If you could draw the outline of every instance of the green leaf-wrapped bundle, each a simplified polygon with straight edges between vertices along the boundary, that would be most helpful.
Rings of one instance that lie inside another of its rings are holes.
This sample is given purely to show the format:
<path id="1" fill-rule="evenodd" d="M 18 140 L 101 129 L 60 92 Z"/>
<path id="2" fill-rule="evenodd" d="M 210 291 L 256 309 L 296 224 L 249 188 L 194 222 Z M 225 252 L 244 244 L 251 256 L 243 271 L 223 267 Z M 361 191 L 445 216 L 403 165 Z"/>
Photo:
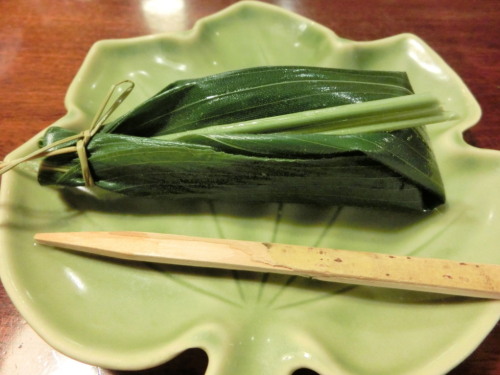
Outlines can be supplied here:
<path id="1" fill-rule="evenodd" d="M 196 198 L 216 200 L 284 202 L 405 208 L 423 211 L 432 209 L 444 202 L 444 191 L 438 168 L 422 125 L 447 119 L 438 102 L 432 97 L 414 94 L 406 74 L 398 72 L 361 71 L 307 67 L 278 66 L 253 68 L 229 72 L 197 79 L 174 82 L 132 111 L 103 127 L 86 145 L 90 172 L 96 185 L 101 188 L 129 196 L 151 196 L 172 199 Z M 77 187 L 85 184 L 79 159 L 74 153 L 46 157 L 40 167 L 39 178 L 40 184 Z M 43 147 L 76 134 L 66 129 L 54 127 L 48 129 L 42 141 Z M 71 145 L 74 140 L 57 147 Z"/>

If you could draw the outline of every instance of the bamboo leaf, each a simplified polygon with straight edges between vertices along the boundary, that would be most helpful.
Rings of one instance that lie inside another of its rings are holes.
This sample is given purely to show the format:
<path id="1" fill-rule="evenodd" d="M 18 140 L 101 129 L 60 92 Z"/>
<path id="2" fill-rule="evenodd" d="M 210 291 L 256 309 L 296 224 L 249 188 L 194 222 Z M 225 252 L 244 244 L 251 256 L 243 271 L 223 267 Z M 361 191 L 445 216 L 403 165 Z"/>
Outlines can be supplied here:
<path id="1" fill-rule="evenodd" d="M 388 139 L 353 136 L 346 145 L 346 137 L 310 135 L 279 137 L 266 136 L 238 137 L 205 137 L 206 143 L 193 139 L 198 144 L 119 135 L 97 134 L 89 145 L 90 162 L 97 185 L 104 189 L 131 196 L 159 196 L 171 199 L 201 198 L 208 199 L 239 200 L 270 201 L 379 206 L 427 210 L 441 203 L 443 199 L 438 183 L 433 184 L 418 174 L 425 174 L 424 167 L 417 162 L 413 165 L 405 165 L 406 159 L 401 159 L 387 150 L 398 150 L 400 141 L 405 135 L 388 140 L 394 143 L 391 148 L 381 147 L 380 142 L 387 143 Z M 39 177 L 41 184 L 56 184 L 66 186 L 81 186 L 83 182 L 78 158 L 63 162 L 67 169 L 61 170 L 58 157 L 53 160 L 47 159 Z M 400 172 L 406 170 L 417 177 L 414 182 Z M 283 153 L 282 144 L 286 144 L 291 151 Z M 418 152 L 414 150 L 414 159 L 420 162 Z M 385 159 L 392 161 L 384 164 Z"/>
<path id="2" fill-rule="evenodd" d="M 110 124 L 105 132 L 144 136 L 154 136 L 176 133 L 216 125 L 246 121 L 304 111 L 413 94 L 411 86 L 405 73 L 318 68 L 314 67 L 258 67 L 228 72 L 197 79 L 174 82 L 137 108 Z"/>
<path id="3" fill-rule="evenodd" d="M 229 153 L 242 154 L 252 156 L 261 156 L 285 158 L 320 158 L 351 155 L 361 153 L 372 159 L 377 161 L 432 193 L 439 200 L 443 199 L 438 196 L 444 196 L 443 185 L 436 160 L 429 146 L 426 132 L 421 128 L 412 128 L 390 132 L 374 132 L 344 135 L 310 134 L 221 135 L 200 136 L 194 135 L 183 140 L 191 143 L 210 146 L 217 150 Z"/>
<path id="4" fill-rule="evenodd" d="M 433 96 L 426 94 L 416 94 L 406 96 L 326 108 L 322 109 L 297 112 L 289 114 L 214 126 L 157 136 L 158 139 L 173 140 L 181 140 L 192 135 L 231 134 L 295 133 L 300 134 L 309 133 L 350 134 L 377 131 L 388 131 L 420 126 L 446 121 L 453 118 L 453 114 L 444 112 L 438 100 Z"/>
<path id="5" fill-rule="evenodd" d="M 337 205 L 352 205 L 410 209 L 424 211 L 432 209 L 445 202 L 443 183 L 423 126 L 432 121 L 440 122 L 450 118 L 435 98 L 425 94 L 413 94 L 405 73 L 389 72 L 373 72 L 301 67 L 261 67 L 173 83 L 149 100 L 121 118 L 107 125 L 91 139 L 86 148 L 91 175 L 97 186 L 106 190 L 129 196 L 152 196 L 173 199 L 189 199 L 198 198 L 216 200 L 292 202 Z M 39 170 L 40 184 L 75 187 L 85 185 L 80 160 L 75 153 L 46 157 Z M 46 132 L 40 146 L 62 143 L 54 148 L 72 146 L 76 143 L 74 131 L 53 127 Z"/>

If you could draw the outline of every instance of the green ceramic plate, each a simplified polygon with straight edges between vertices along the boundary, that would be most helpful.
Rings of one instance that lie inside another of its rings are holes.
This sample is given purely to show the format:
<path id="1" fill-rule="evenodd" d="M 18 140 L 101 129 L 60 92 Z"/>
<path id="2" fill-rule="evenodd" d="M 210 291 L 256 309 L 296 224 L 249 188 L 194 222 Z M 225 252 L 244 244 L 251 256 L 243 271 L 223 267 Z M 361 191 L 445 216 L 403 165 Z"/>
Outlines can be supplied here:
<path id="1" fill-rule="evenodd" d="M 269 63 L 407 71 L 417 91 L 437 94 L 447 108 L 458 113 L 460 119 L 428 128 L 448 194 L 448 205 L 425 217 L 346 208 L 272 204 L 255 206 L 200 202 L 183 205 L 165 201 L 140 200 L 112 201 L 102 205 L 75 193 L 62 194 L 54 189 L 39 186 L 36 180 L 37 162 L 26 163 L 3 176 L 1 195 L 1 280 L 18 309 L 37 332 L 59 351 L 85 362 L 110 368 L 139 369 L 162 363 L 188 347 L 202 347 L 210 355 L 208 374 L 287 374 L 303 366 L 324 374 L 438 374 L 446 372 L 473 351 L 498 320 L 500 309 L 499 303 L 428 294 L 329 284 L 303 278 L 150 265 L 100 259 L 33 245 L 32 234 L 41 231 L 136 230 L 281 242 L 456 259 L 467 261 L 499 263 L 500 152 L 472 148 L 462 140 L 462 132 L 480 119 L 480 107 L 456 74 L 419 38 L 408 34 L 370 42 L 355 42 L 343 39 L 314 22 L 263 3 L 242 2 L 197 23 L 191 32 L 98 42 L 90 51 L 66 96 L 67 115 L 56 123 L 63 127 L 85 130 L 110 86 L 124 79 L 134 80 L 137 87 L 120 111 L 129 109 L 174 80 Z M 36 137 L 10 155 L 12 159 L 36 148 Z"/>

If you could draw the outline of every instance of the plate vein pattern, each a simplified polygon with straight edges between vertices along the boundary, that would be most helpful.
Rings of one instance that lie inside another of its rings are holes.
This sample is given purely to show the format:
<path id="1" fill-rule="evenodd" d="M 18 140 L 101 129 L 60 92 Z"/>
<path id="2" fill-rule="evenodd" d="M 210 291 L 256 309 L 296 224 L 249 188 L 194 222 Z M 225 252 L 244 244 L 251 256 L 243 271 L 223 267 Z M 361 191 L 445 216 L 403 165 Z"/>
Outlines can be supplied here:
<path id="1" fill-rule="evenodd" d="M 436 227 L 436 230 L 432 233 L 426 236 L 424 241 L 420 244 L 416 244 L 414 248 L 409 251 L 406 255 L 410 255 L 415 256 L 419 254 L 423 250 L 432 248 L 431 244 L 437 242 L 437 239 L 444 236 L 446 232 L 453 230 L 454 226 L 453 224 L 462 217 L 466 210 L 465 208 L 454 214 L 449 217 L 445 224 L 433 226 L 432 228 Z"/>
<path id="2" fill-rule="evenodd" d="M 251 303 L 259 304 L 264 296 L 269 277 L 269 273 L 258 273 L 239 271 L 234 270 L 232 274 L 239 296 L 244 303 L 254 302 Z M 215 224 L 217 234 L 219 238 L 223 238 L 240 239 L 244 240 L 249 238 L 242 237 L 238 234 L 226 235 L 236 229 L 238 232 L 238 224 L 234 227 L 226 227 L 228 217 L 231 222 L 231 216 L 224 216 L 226 212 L 224 208 L 217 209 L 215 202 L 210 202 L 210 208 Z M 277 204 L 275 210 L 271 204 L 270 209 L 269 224 L 271 229 L 268 234 L 263 237 L 261 236 L 254 240 L 258 241 L 265 240 L 273 242 L 276 237 L 280 220 L 281 220 L 282 204 Z M 252 229 L 259 233 L 258 228 L 259 223 L 252 222 L 248 224 L 239 225 L 239 229 L 246 228 L 245 225 L 249 225 L 248 229 Z M 222 207 L 228 207 L 223 204 Z M 235 213 L 231 211 L 231 215 Z M 260 209 L 256 208 L 257 212 Z"/>
<path id="3" fill-rule="evenodd" d="M 337 220 L 339 216 L 341 213 L 343 207 L 339 206 L 340 207 L 334 207 L 333 210 L 331 217 L 329 219 L 315 242 L 311 246 L 315 247 L 319 247 L 328 232 L 332 227 Z"/>
<path id="4" fill-rule="evenodd" d="M 222 238 L 226 238 L 221 224 L 219 220 L 217 212 L 213 201 L 209 201 L 209 205 L 210 209 L 215 225 L 218 237 L 224 239 Z M 240 273 L 237 271 L 232 271 L 233 280 L 235 281 L 238 294 L 240 298 L 245 303 L 247 298 L 246 298 L 241 282 Z"/>
<path id="5" fill-rule="evenodd" d="M 215 299 L 232 306 L 243 308 L 243 306 L 237 303 L 231 299 L 223 297 L 222 295 L 212 292 L 206 289 L 189 282 L 184 278 L 175 276 L 172 272 L 165 270 L 159 265 L 151 263 L 145 263 L 146 266 L 152 270 L 160 273 L 167 278 L 184 287 L 188 288 L 193 291 Z"/>
<path id="6" fill-rule="evenodd" d="M 283 209 L 283 203 L 279 203 L 277 208 L 276 215 L 274 221 L 272 233 L 270 240 L 271 243 L 276 241 L 276 238 L 278 231 L 280 221 L 281 221 Z M 263 296 L 265 287 L 266 284 L 269 279 L 269 274 L 265 272 L 262 276 L 260 286 L 257 297 L 257 302 L 261 300 Z"/>
<path id="7" fill-rule="evenodd" d="M 359 287 L 355 285 L 346 285 L 340 286 L 340 289 L 335 289 L 331 291 L 327 291 L 309 298 L 304 298 L 304 299 L 280 305 L 274 306 L 272 310 L 285 310 L 290 308 L 294 308 L 298 306 L 304 305 L 321 301 L 325 299 L 345 293 Z M 334 285 L 336 284 L 331 284 Z"/>
<path id="8" fill-rule="evenodd" d="M 331 207 L 330 217 L 326 221 L 320 233 L 314 242 L 310 245 L 316 247 L 321 244 L 326 235 L 338 219 L 342 211 L 342 207 Z M 296 276 L 290 276 L 274 296 L 270 298 L 267 304 L 267 308 L 276 308 L 280 309 L 284 306 L 276 307 L 276 304 L 284 294 L 288 287 L 298 280 L 301 280 Z M 311 298 L 306 298 L 303 300 L 284 305 L 285 306 L 293 306 L 314 301 L 328 297 L 332 297 L 332 293 L 328 292 L 327 293 Z M 274 236 L 273 243 L 277 235 L 279 224 L 282 218 L 282 211 L 280 208 L 280 213 L 279 220 L 276 221 L 276 230 Z M 342 293 L 345 288 L 342 288 L 333 294 Z"/>
<path id="9" fill-rule="evenodd" d="M 285 291 L 287 287 L 291 285 L 297 280 L 297 276 L 289 276 L 285 281 L 282 286 L 277 292 L 277 293 L 268 300 L 267 307 L 271 309 L 273 308 L 273 306 L 279 298 Z"/>

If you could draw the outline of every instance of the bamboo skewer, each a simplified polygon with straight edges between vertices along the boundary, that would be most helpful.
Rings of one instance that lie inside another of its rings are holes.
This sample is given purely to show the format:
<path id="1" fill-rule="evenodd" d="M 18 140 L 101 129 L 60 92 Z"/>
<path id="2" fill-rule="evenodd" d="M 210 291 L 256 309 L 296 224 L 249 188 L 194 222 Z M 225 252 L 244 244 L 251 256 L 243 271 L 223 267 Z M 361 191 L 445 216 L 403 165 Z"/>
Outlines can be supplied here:
<path id="1" fill-rule="evenodd" d="M 500 299 L 500 265 L 460 262 L 441 259 L 400 256 L 377 253 L 331 249 L 272 243 L 195 237 L 176 235 L 140 232 L 67 232 L 65 233 L 40 233 L 35 235 L 35 241 L 40 244 L 69 249 L 103 256 L 140 261 L 191 266 L 287 274 L 309 277 L 325 281 L 420 291 L 492 299 Z"/>

